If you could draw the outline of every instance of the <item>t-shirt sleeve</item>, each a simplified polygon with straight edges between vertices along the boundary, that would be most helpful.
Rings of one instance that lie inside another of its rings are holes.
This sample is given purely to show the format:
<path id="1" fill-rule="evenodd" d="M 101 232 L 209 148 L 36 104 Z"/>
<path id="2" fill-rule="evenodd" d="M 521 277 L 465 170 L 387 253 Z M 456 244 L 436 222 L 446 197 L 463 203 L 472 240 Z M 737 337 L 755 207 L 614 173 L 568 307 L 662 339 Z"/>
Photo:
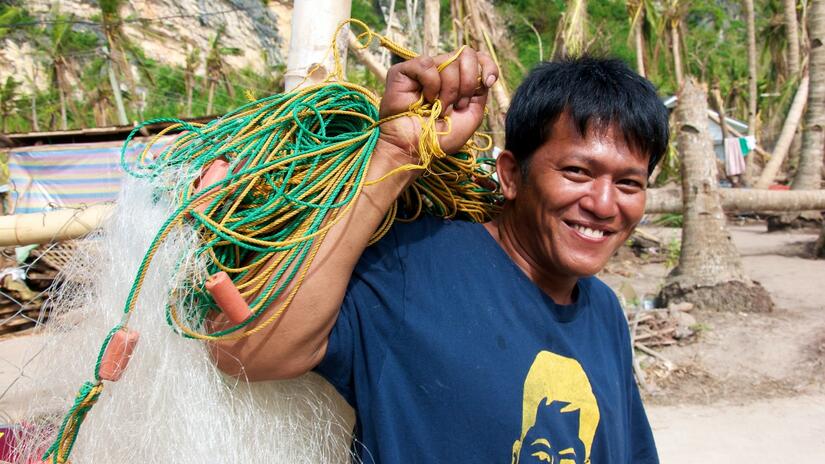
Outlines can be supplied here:
<path id="1" fill-rule="evenodd" d="M 337 320 L 330 333 L 325 355 L 321 362 L 314 370 L 332 384 L 350 405 L 354 405 L 353 379 L 354 339 L 352 320 L 356 311 L 350 292 L 348 291 L 340 308 Z"/>
<path id="2" fill-rule="evenodd" d="M 404 277 L 403 266 L 399 258 L 399 235 L 395 226 L 382 240 L 366 249 L 354 270 L 338 315 L 337 320 L 331 331 L 325 356 L 314 370 L 331 383 L 350 405 L 355 406 L 358 394 L 358 382 L 381 370 L 386 350 L 386 341 L 394 332 L 399 320 L 403 317 L 404 303 Z"/>
<path id="3" fill-rule="evenodd" d="M 658 464 L 659 460 L 655 442 L 649 422 L 643 406 L 638 388 L 634 380 L 631 387 L 631 408 L 630 413 L 631 427 L 630 432 L 631 458 L 631 462 L 635 464 Z"/>

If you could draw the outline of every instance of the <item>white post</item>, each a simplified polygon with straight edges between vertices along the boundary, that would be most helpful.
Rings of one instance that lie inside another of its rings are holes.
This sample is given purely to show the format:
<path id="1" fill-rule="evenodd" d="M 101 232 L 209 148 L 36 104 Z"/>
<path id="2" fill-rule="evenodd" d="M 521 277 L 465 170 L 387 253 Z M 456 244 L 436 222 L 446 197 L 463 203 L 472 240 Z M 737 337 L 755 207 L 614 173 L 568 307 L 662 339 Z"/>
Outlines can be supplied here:
<path id="1" fill-rule="evenodd" d="M 333 35 L 341 21 L 349 18 L 351 13 L 351 0 L 295 0 L 292 16 L 290 45 L 285 76 L 285 90 L 290 91 L 299 86 L 310 85 L 321 81 L 329 75 L 334 69 L 333 55 L 329 49 L 332 42 Z M 338 42 L 342 65 L 345 66 L 346 58 L 347 36 L 343 36 Z M 316 65 L 320 65 L 308 78 L 307 73 Z"/>

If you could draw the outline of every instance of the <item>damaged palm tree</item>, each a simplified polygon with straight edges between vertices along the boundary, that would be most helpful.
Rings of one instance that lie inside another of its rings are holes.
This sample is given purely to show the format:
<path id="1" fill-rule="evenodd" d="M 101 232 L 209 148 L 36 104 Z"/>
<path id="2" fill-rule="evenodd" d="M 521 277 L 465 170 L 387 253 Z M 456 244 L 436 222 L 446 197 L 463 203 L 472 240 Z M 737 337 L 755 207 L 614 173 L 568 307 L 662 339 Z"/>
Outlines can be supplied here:
<path id="1" fill-rule="evenodd" d="M 684 225 L 682 235 L 682 247 L 678 266 L 670 273 L 660 294 L 660 299 L 666 303 L 688 301 L 700 308 L 726 310 L 771 311 L 774 305 L 768 293 L 759 283 L 749 280 L 745 274 L 740 256 L 730 238 L 717 184 L 717 170 L 707 122 L 707 105 L 704 92 L 693 79 L 686 79 L 677 110 L 677 144 L 683 157 L 682 168 L 682 182 L 684 209 Z"/>

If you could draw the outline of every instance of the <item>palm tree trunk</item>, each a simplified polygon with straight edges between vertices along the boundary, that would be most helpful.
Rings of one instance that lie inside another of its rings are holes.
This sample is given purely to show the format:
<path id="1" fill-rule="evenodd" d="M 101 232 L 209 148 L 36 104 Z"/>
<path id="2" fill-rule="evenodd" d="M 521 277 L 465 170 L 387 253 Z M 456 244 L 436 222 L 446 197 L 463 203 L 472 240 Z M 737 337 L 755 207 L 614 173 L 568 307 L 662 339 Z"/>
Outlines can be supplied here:
<path id="1" fill-rule="evenodd" d="M 61 118 L 61 130 L 67 130 L 68 128 L 67 112 L 66 103 L 66 96 L 64 91 L 65 87 L 62 82 L 63 78 L 61 74 L 58 69 L 57 76 L 57 83 L 59 98 Z"/>
<path id="2" fill-rule="evenodd" d="M 660 297 L 663 301 L 689 301 L 701 308 L 712 308 L 729 311 L 758 310 L 772 310 L 771 298 L 763 288 L 746 277 L 738 251 L 731 241 L 720 199 L 715 158 L 707 122 L 707 106 L 705 94 L 692 78 L 683 83 L 677 113 L 679 123 L 677 137 L 678 148 L 683 157 L 681 167 L 682 179 L 684 222 L 682 233 L 682 244 L 679 264 L 668 276 Z"/>
<path id="3" fill-rule="evenodd" d="M 486 49 L 491 56 L 495 57 L 495 52 L 490 44 L 484 39 L 486 31 L 482 20 L 479 13 L 479 6 L 477 0 L 465 0 L 466 10 L 470 12 L 471 28 L 471 32 L 475 42 L 477 50 L 481 50 Z M 510 106 L 510 96 L 504 84 L 505 79 L 500 66 L 499 71 L 500 75 L 494 84 L 491 90 L 502 116 Z"/>
<path id="4" fill-rule="evenodd" d="M 757 126 L 757 99 L 758 95 L 757 86 L 757 54 L 755 34 L 755 17 L 753 0 L 744 0 L 746 13 L 748 52 L 748 135 L 755 137 Z M 746 159 L 746 167 L 743 180 L 746 185 L 751 185 L 757 168 L 756 161 L 756 153 L 751 153 Z"/>
<path id="5" fill-rule="evenodd" d="M 208 96 L 206 112 L 206 116 L 211 116 L 213 107 L 213 99 L 217 83 L 212 79 L 210 79 L 208 90 Z"/>
<path id="6" fill-rule="evenodd" d="M 636 52 L 636 57 L 637 71 L 642 77 L 647 77 L 644 61 L 644 46 L 643 23 L 643 17 L 644 13 L 642 9 L 644 6 L 639 6 L 640 10 L 636 18 L 634 18 L 634 40 Z"/>
<path id="7" fill-rule="evenodd" d="M 791 79 L 800 72 L 800 65 L 799 28 L 796 9 L 796 0 L 783 0 L 783 5 L 784 21 L 787 39 L 788 51 L 788 68 Z"/>
<path id="8" fill-rule="evenodd" d="M 439 48 L 440 24 L 440 0 L 425 0 L 424 7 L 424 43 L 423 52 L 429 56 L 434 56 L 438 54 Z"/>
<path id="9" fill-rule="evenodd" d="M 349 31 L 348 37 L 349 49 L 361 63 L 381 81 L 385 80 L 388 69 L 370 52 L 368 48 L 363 48 L 352 31 Z"/>
<path id="10" fill-rule="evenodd" d="M 119 125 L 124 126 L 129 124 L 124 105 L 120 86 L 114 68 L 114 64 L 110 57 L 108 64 L 108 74 L 118 116 Z"/>
<path id="11" fill-rule="evenodd" d="M 756 212 L 760 213 L 817 210 L 825 210 L 825 190 L 815 190 L 779 191 L 752 189 L 722 189 L 719 191 L 722 208 L 725 212 Z M 647 189 L 647 199 L 645 207 L 645 214 L 683 213 L 683 196 L 679 189 L 672 188 Z"/>
<path id="12" fill-rule="evenodd" d="M 765 166 L 757 182 L 755 183 L 754 188 L 761 189 L 765 189 L 769 187 L 776 177 L 788 152 L 802 116 L 807 98 L 809 87 L 809 78 L 806 74 L 800 82 L 799 86 L 790 107 L 778 139 L 774 147 L 771 157 Z"/>
<path id="13" fill-rule="evenodd" d="M 680 46 L 680 36 L 678 26 L 678 22 L 672 21 L 670 22 L 671 29 L 671 36 L 673 56 L 677 87 L 681 88 L 684 81 L 684 71 L 682 65 Z"/>
<path id="14" fill-rule="evenodd" d="M 821 189 L 823 154 L 823 147 L 825 147 L 825 0 L 813 0 L 810 8 L 808 21 L 808 30 L 810 41 L 809 66 L 810 86 L 807 109 L 805 117 L 802 150 L 800 156 L 799 166 L 792 185 L 792 189 Z"/>

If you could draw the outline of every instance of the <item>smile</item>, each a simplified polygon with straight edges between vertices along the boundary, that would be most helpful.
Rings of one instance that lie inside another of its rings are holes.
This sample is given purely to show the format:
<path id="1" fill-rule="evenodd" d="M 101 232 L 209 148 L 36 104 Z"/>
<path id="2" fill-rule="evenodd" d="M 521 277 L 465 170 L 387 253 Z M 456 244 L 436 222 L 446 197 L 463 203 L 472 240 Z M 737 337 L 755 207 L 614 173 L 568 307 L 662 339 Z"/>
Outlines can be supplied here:
<path id="1" fill-rule="evenodd" d="M 598 240 L 602 239 L 612 234 L 610 231 L 601 229 L 588 227 L 583 225 L 567 222 L 566 223 L 568 226 L 577 232 L 582 236 L 589 239 Z"/>

